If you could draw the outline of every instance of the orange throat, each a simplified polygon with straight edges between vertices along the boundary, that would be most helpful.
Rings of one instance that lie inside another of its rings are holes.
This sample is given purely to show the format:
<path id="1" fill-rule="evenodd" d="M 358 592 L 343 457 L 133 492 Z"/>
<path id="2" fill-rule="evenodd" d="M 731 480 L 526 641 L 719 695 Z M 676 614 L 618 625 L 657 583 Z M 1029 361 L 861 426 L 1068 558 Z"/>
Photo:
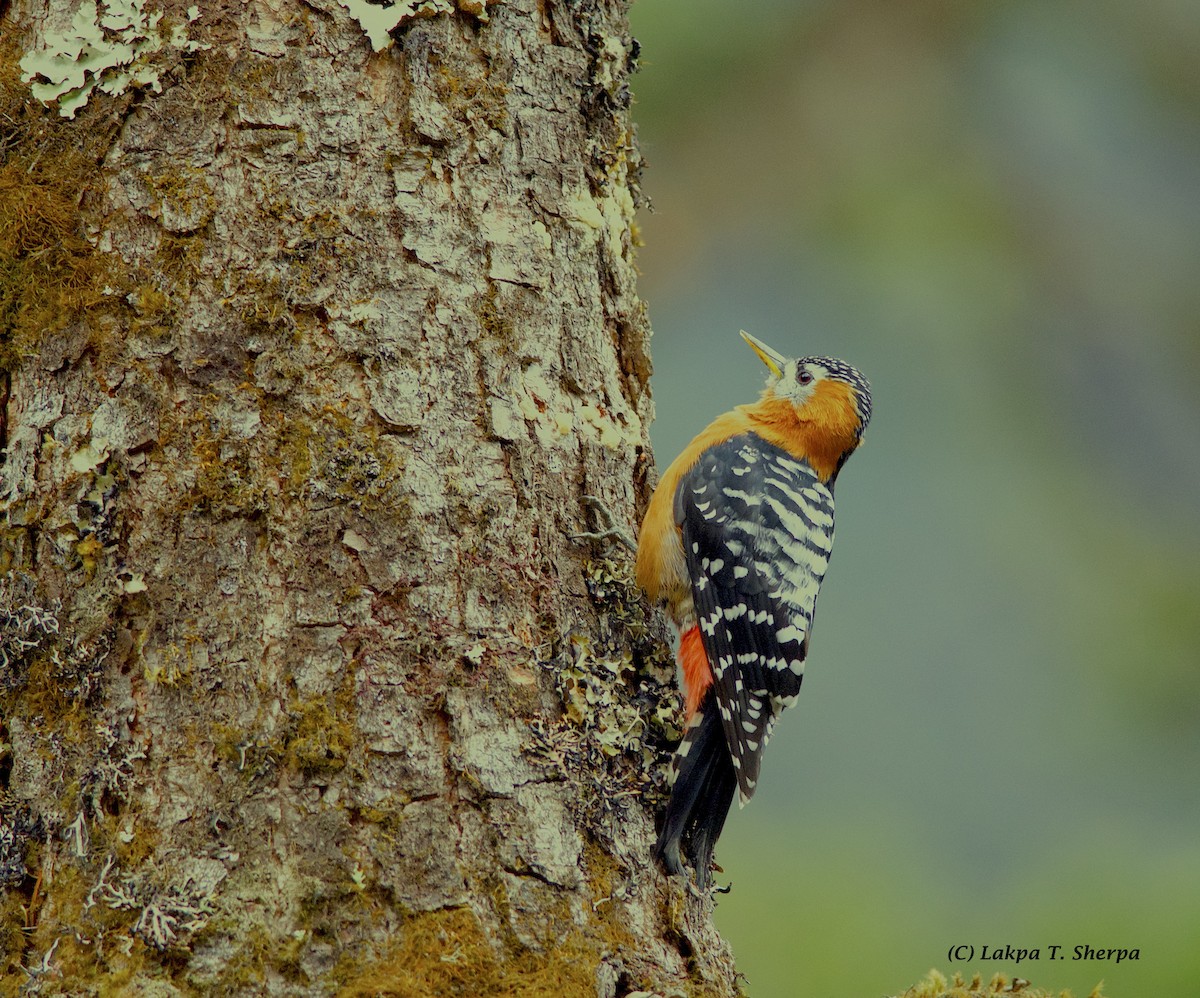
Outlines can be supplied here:
<path id="1" fill-rule="evenodd" d="M 836 472 L 845 455 L 859 446 L 858 419 L 848 385 L 830 380 L 820 382 L 813 397 L 804 408 L 803 419 L 789 401 L 775 397 L 769 388 L 755 406 L 745 407 L 753 428 L 759 435 L 800 459 L 807 461 L 823 482 L 827 482 Z"/>
<path id="2" fill-rule="evenodd" d="M 706 692 L 713 682 L 713 676 L 702 641 L 699 625 L 694 625 L 681 635 L 678 657 L 683 673 L 686 691 L 685 710 L 686 720 L 690 722 L 698 710 Z"/>

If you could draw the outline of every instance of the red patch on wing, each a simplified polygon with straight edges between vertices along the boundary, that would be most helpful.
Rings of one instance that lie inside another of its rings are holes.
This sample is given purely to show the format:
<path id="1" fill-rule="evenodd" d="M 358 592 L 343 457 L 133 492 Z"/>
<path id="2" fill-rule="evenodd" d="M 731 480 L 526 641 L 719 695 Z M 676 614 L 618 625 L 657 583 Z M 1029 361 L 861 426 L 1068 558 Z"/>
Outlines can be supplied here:
<path id="1" fill-rule="evenodd" d="M 713 677 L 709 662 L 702 641 L 699 626 L 696 625 L 687 630 L 681 637 L 678 655 L 684 678 L 686 690 L 686 699 L 685 704 L 686 718 L 690 721 L 698 709 L 706 691 L 713 682 Z"/>

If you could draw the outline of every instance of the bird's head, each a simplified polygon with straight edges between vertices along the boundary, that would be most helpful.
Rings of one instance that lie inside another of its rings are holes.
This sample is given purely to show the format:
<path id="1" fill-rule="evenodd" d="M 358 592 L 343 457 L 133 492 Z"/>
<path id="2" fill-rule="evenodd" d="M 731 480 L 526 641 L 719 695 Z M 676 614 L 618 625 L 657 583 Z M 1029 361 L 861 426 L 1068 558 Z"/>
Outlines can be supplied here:
<path id="1" fill-rule="evenodd" d="M 781 400 L 791 404 L 800 422 L 815 422 L 823 424 L 832 432 L 849 433 L 853 438 L 852 449 L 860 442 L 871 416 L 872 401 L 869 382 L 857 369 L 837 359 L 811 356 L 792 359 L 786 357 L 742 330 L 741 335 L 770 371 L 763 400 Z"/>

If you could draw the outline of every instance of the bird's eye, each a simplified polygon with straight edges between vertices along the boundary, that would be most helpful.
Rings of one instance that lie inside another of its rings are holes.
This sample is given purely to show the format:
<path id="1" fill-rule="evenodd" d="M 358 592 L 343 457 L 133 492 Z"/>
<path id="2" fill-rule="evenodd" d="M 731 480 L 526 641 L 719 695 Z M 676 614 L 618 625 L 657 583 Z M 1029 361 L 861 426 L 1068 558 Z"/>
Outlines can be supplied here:
<path id="1" fill-rule="evenodd" d="M 797 375 L 798 382 L 802 385 L 808 385 L 813 381 L 813 377 L 812 373 L 802 368 Z"/>

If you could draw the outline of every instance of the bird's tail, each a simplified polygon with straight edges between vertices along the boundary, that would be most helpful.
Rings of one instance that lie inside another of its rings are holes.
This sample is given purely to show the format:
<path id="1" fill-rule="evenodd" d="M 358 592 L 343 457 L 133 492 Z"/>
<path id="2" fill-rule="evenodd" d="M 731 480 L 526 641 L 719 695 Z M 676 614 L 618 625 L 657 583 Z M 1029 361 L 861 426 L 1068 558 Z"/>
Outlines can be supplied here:
<path id="1" fill-rule="evenodd" d="M 721 723 L 714 691 L 710 688 L 686 731 L 674 763 L 677 771 L 662 831 L 654 847 L 655 855 L 661 858 L 669 874 L 684 874 L 681 851 L 694 865 L 698 887 L 705 888 L 709 882 L 713 848 L 721 832 L 737 786 L 736 775 Z"/>

